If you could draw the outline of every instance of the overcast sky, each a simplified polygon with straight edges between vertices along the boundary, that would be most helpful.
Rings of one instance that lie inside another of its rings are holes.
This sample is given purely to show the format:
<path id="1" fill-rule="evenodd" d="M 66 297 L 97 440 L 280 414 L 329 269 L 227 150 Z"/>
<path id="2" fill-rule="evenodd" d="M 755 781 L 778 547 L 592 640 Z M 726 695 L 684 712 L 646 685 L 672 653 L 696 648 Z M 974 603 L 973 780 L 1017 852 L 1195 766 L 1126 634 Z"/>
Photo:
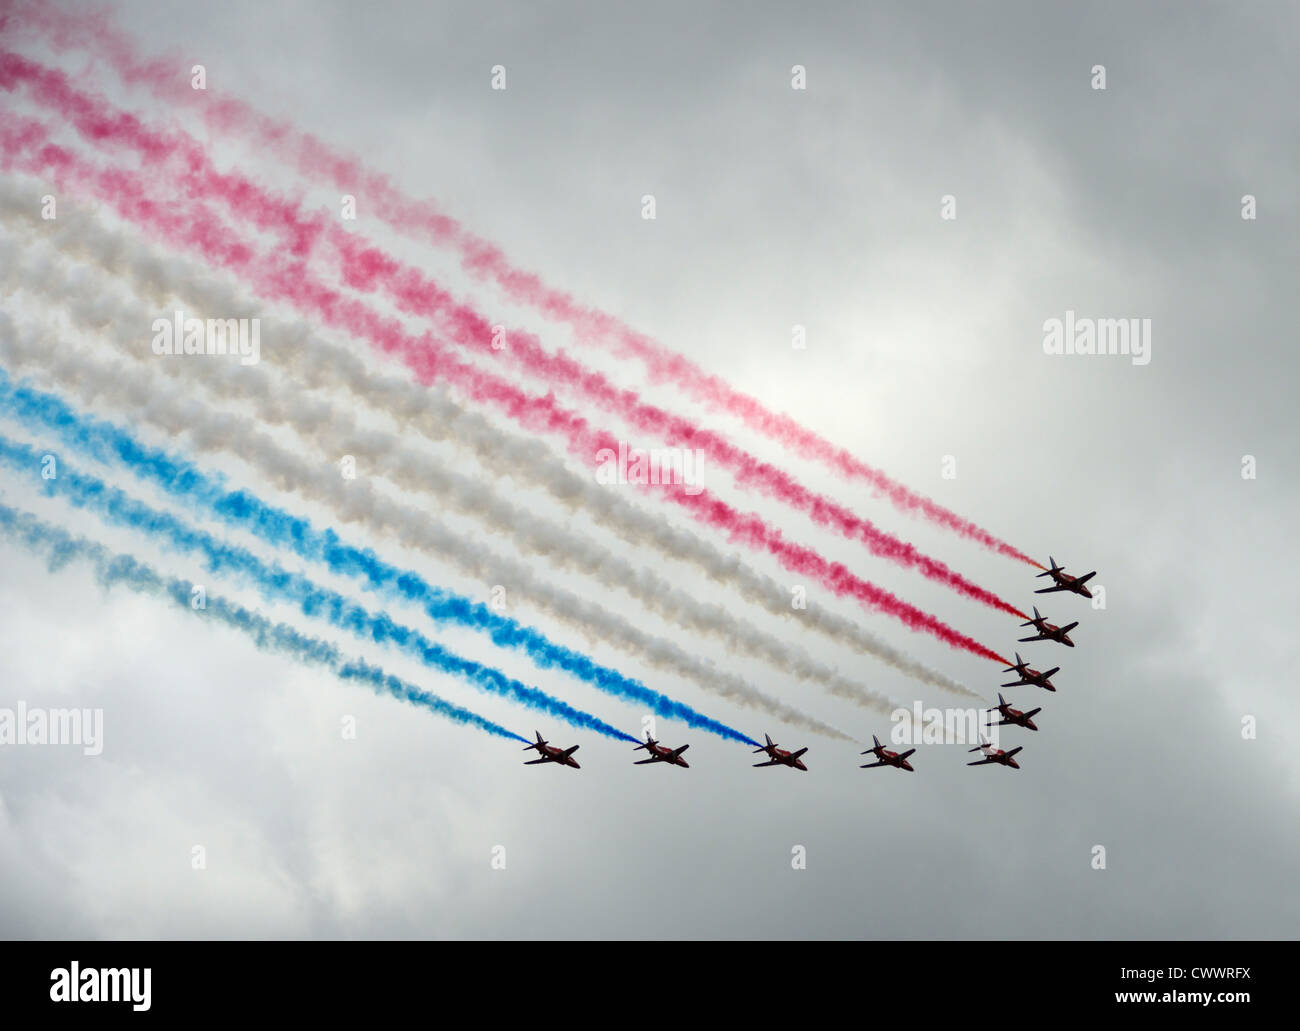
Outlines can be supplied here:
<path id="1" fill-rule="evenodd" d="M 1295 938 L 1298 922 L 1297 543 L 1296 168 L 1300 166 L 1294 5 L 1092 4 L 565 4 L 138 3 L 122 6 L 120 21 L 145 51 L 207 66 L 210 89 L 235 93 L 347 150 L 502 246 L 514 262 L 629 323 L 1042 561 L 1049 553 L 1106 588 L 1104 609 L 1067 594 L 1034 599 L 1034 570 L 916 520 L 726 417 L 702 409 L 460 272 L 454 254 L 406 241 L 363 213 L 358 226 L 488 312 L 718 430 L 1015 603 L 1079 625 L 1074 649 L 1016 642 L 1016 621 L 885 563 L 710 468 L 709 488 L 1001 652 L 1061 667 L 1056 692 L 1006 691 L 1019 708 L 1041 707 L 1038 733 L 1004 728 L 1024 768 L 966 767 L 966 746 L 920 746 L 914 774 L 858 769 L 860 749 L 891 722 L 646 613 L 633 599 L 529 557 L 530 567 L 852 734 L 851 744 L 791 729 L 577 634 L 513 597 L 511 615 L 754 736 L 808 749 L 809 772 L 753 768 L 746 748 L 660 720 L 659 737 L 690 748 L 691 770 L 633 766 L 631 747 L 543 719 L 257 598 L 240 584 L 212 585 L 524 733 L 580 746 L 581 771 L 521 766 L 521 749 L 257 650 L 246 638 L 124 589 L 104 593 L 81 565 L 56 571 L 0 538 L 0 705 L 102 707 L 105 751 L 0 746 L 0 933 L 16 937 L 520 937 Z M 938 707 L 971 705 L 765 613 L 681 563 L 666 564 L 529 488 L 498 480 L 495 489 L 896 698 Z M 393 615 L 637 735 L 643 712 L 465 633 L 433 631 L 414 609 Z M 810 597 L 995 700 L 999 668 L 807 583 Z M 194 560 L 61 505 L 4 467 L 0 498 L 186 577 L 203 578 Z M 1078 317 L 1151 319 L 1151 359 L 1045 355 L 1044 322 Z M 26 37 L 4 45 L 60 65 L 139 113 L 205 131 L 72 52 L 58 57 Z M 334 186 L 298 180 L 257 150 L 206 135 L 218 162 L 335 207 Z M 452 567 L 349 526 L 344 535 L 474 598 L 488 590 Z M 282 506 L 330 520 L 228 455 L 197 459 Z M 58 318 L 57 311 L 15 294 L 3 306 L 19 322 Z M 452 514 L 446 522 L 511 555 L 514 544 Z M 90 469 L 144 499 L 166 503 L 118 468 Z M 0 434 L 61 450 L 0 412 Z M 143 417 L 98 411 L 181 451 Z M 743 559 L 786 585 L 800 583 L 766 555 Z M 490 89 L 492 66 L 506 66 L 508 89 Z M 36 113 L 24 97 L 3 96 L 4 109 Z M 805 66 L 807 90 L 791 90 L 792 66 Z M 807 348 L 790 346 L 794 324 L 807 326 Z"/>

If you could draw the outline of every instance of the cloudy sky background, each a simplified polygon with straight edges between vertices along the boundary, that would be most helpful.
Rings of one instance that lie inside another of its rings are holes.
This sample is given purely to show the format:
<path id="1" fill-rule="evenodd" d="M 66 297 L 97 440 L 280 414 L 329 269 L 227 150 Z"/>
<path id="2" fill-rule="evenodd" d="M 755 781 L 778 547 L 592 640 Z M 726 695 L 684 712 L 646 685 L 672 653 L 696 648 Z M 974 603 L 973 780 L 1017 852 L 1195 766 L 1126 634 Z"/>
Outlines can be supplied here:
<path id="1" fill-rule="evenodd" d="M 518 748 L 257 651 L 245 638 L 124 590 L 104 594 L 82 566 L 52 574 L 26 551 L 0 540 L 0 704 L 103 707 L 105 752 L 0 747 L 0 930 L 12 937 L 1295 937 L 1297 925 L 1297 611 L 1295 348 L 1297 11 L 1289 5 L 1094 4 L 1062 12 L 1031 5 L 665 5 L 383 5 L 135 3 L 119 19 L 145 50 L 207 65 L 210 89 L 229 90 L 365 158 L 555 284 L 616 315 L 1024 550 L 1098 572 L 1107 608 L 1070 596 L 1033 599 L 1033 570 L 919 522 L 725 418 L 706 413 L 460 273 L 454 255 L 403 240 L 372 219 L 358 226 L 490 312 L 720 430 L 1015 603 L 1079 625 L 1074 651 L 1044 643 L 1018 647 L 1035 666 L 1062 664 L 1057 693 L 1006 692 L 1022 709 L 1042 705 L 1037 734 L 1006 728 L 1024 769 L 968 768 L 964 746 L 922 746 L 915 775 L 857 769 L 860 748 L 791 730 L 574 634 L 512 597 L 512 615 L 753 735 L 808 748 L 809 773 L 752 768 L 745 748 L 660 721 L 660 738 L 690 745 L 691 771 L 631 766 L 631 747 L 538 718 L 224 584 L 218 588 L 521 731 L 580 746 L 581 772 L 522 766 Z M 708 487 L 1001 652 L 1015 649 L 1016 622 L 889 565 L 706 468 Z M 530 558 L 533 568 L 867 741 L 890 722 L 664 623 L 629 599 Z M 968 705 L 755 609 L 687 567 L 631 550 L 627 555 L 904 702 Z M 1065 314 L 1153 320 L 1153 360 L 1044 356 L 1042 325 Z M 809 586 L 810 596 L 994 699 L 999 668 Z M 636 733 L 643 713 L 465 633 L 429 634 Z M 51 501 L 4 468 L 3 498 L 184 576 L 209 581 L 194 562 Z M 216 160 L 336 208 L 331 184 L 299 182 L 264 155 L 219 139 Z M 352 527 L 345 534 L 447 586 L 482 599 L 487 586 Z M 527 488 L 500 481 L 510 499 L 623 552 L 618 538 Z M 327 526 L 329 513 L 271 489 L 233 455 L 200 462 Z M 151 118 L 181 118 L 98 70 L 86 82 Z M 4 308 L 19 321 L 60 316 L 18 294 Z M 116 469 L 99 472 L 147 500 L 159 497 Z M 798 579 L 750 552 L 749 563 L 792 586 Z M 5 417 L 0 433 L 54 445 Z M 470 474 L 475 464 L 452 448 L 432 448 Z M 793 64 L 807 66 L 808 90 L 789 89 Z M 1241 220 L 1242 195 L 1258 197 L 1258 220 Z M 507 67 L 508 90 L 488 88 L 495 64 Z M 791 325 L 808 326 L 807 349 L 791 348 Z M 357 717 L 358 739 L 341 740 L 342 716 Z M 1257 717 L 1258 740 L 1242 740 L 1242 716 Z M 957 219 L 939 218 L 943 195 L 956 196 Z M 1258 479 L 1242 480 L 1242 456 L 1257 457 Z M 1106 66 L 1107 90 L 1089 88 L 1095 64 Z M 645 193 L 657 199 L 656 221 L 639 217 Z M 208 869 L 191 870 L 190 848 L 202 844 Z M 793 846 L 807 848 L 807 870 L 791 869 Z M 1107 869 L 1090 868 L 1094 845 L 1106 847 Z M 38 43 L 5 44 L 55 61 Z M 140 436 L 167 442 L 141 417 Z"/>

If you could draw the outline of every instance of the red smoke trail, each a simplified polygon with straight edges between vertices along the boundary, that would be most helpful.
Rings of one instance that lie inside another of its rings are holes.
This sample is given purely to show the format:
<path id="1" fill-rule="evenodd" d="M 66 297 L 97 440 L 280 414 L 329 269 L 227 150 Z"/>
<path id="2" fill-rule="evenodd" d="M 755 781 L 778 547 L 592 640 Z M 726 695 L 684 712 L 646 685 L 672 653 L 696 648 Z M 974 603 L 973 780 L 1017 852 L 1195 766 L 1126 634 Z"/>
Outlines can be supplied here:
<path id="1" fill-rule="evenodd" d="M 903 541 L 820 494 L 807 489 L 787 473 L 745 452 L 718 434 L 642 401 L 635 391 L 619 389 L 598 372 L 586 368 L 566 355 L 548 353 L 533 334 L 514 331 L 505 334 L 507 349 L 518 365 L 547 382 L 558 382 L 610 412 L 617 414 L 641 431 L 658 436 L 672 444 L 704 450 L 718 464 L 732 471 L 739 484 L 756 489 L 810 515 L 814 522 L 865 544 L 872 554 L 915 570 L 964 596 L 1026 619 L 1018 609 Z M 324 236 L 337 258 L 344 281 L 351 287 L 366 291 L 382 288 L 404 313 L 436 320 L 456 341 L 493 355 L 492 329 L 487 320 L 467 305 L 458 302 L 416 269 L 406 266 L 354 235 L 332 225 Z"/>
<path id="2" fill-rule="evenodd" d="M 406 333 L 398 321 L 314 280 L 302 259 L 281 260 L 261 254 L 241 240 L 201 200 L 161 199 L 157 182 L 146 184 L 140 174 L 94 165 L 50 141 L 47 128 L 31 120 L 10 115 L 0 122 L 0 146 L 5 170 L 17 168 L 29 174 L 52 176 L 64 190 L 71 186 L 90 193 L 171 246 L 184 247 L 212 263 L 238 274 L 253 291 L 268 299 L 286 302 L 334 329 L 368 340 L 379 351 L 399 357 L 424 385 L 442 378 L 476 401 L 490 403 L 535 432 L 555 432 L 567 436 L 570 451 L 589 463 L 600 449 L 618 450 L 617 438 L 590 428 L 583 417 L 559 407 L 551 397 L 529 396 L 506 381 L 454 358 L 427 333 L 417 338 Z M 661 495 L 686 507 L 695 517 L 752 546 L 765 548 L 791 571 L 819 580 L 839 595 L 850 596 L 952 646 L 1006 665 L 1003 657 L 932 616 L 850 573 L 842 564 L 832 564 L 809 549 L 786 541 L 779 532 L 707 495 L 665 490 Z M 23 150 L 33 151 L 24 158 L 16 156 Z"/>
<path id="3" fill-rule="evenodd" d="M 249 137 L 313 180 L 327 179 L 343 191 L 363 193 L 377 216 L 399 232 L 459 250 L 466 270 L 497 283 L 508 296 L 572 327 L 577 340 L 588 343 L 600 339 L 612 342 L 616 355 L 640 359 L 653 381 L 673 383 L 701 403 L 731 415 L 804 458 L 819 460 L 846 478 L 864 482 L 900 509 L 923 518 L 1000 553 L 1043 569 L 1039 563 L 982 528 L 899 483 L 781 413 L 771 411 L 757 399 L 736 390 L 720 378 L 629 327 L 608 313 L 581 305 L 569 293 L 547 286 L 538 276 L 512 266 L 500 248 L 467 232 L 430 202 L 414 200 L 395 187 L 387 176 L 367 170 L 357 158 L 343 154 L 286 122 L 271 119 L 234 97 L 210 98 L 206 91 L 192 90 L 181 72 L 189 66 L 178 60 L 141 60 L 131 40 L 112 26 L 106 15 L 91 16 L 29 6 L 17 9 L 16 17 L 47 32 L 58 47 L 78 46 L 106 59 L 127 84 L 143 84 L 163 100 L 200 107 L 210 127 Z M 826 513 L 825 525 L 834 525 L 839 517 Z"/>
<path id="4" fill-rule="evenodd" d="M 369 291 L 382 287 L 404 312 L 438 321 L 454 340 L 493 356 L 493 329 L 487 320 L 416 270 L 320 217 L 304 217 L 298 204 L 273 196 L 242 175 L 218 173 L 200 144 L 182 132 L 162 133 L 151 130 L 133 115 L 116 110 L 103 98 L 74 89 L 64 74 L 13 54 L 0 52 L 0 88 L 13 89 L 19 82 L 27 86 L 35 99 L 60 111 L 90 143 L 121 143 L 135 150 L 149 167 L 157 168 L 176 158 L 188 185 L 201 196 L 218 197 L 236 216 L 250 220 L 256 228 L 286 235 L 293 255 L 306 258 L 322 240 L 340 265 L 342 279 L 352 288 Z M 603 376 L 564 356 L 548 353 L 531 333 L 507 333 L 508 348 L 519 365 L 548 382 L 559 382 L 624 418 L 643 432 L 656 435 L 675 444 L 703 450 L 734 473 L 738 481 L 806 512 L 815 522 L 865 544 L 873 554 L 913 570 L 967 597 L 1024 619 L 1025 613 L 907 543 L 798 483 L 791 476 L 743 451 L 717 434 L 640 400 L 634 391 L 618 389 Z"/>

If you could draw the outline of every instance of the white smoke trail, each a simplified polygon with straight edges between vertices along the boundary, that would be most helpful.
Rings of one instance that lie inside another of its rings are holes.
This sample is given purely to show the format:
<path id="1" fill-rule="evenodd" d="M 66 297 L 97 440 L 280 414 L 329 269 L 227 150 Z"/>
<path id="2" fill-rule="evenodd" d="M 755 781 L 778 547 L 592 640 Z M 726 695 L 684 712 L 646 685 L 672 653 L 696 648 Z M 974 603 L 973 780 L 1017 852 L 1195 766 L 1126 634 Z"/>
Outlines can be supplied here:
<path id="1" fill-rule="evenodd" d="M 570 509 L 578 508 L 628 542 L 695 565 L 714 581 L 737 590 L 747 601 L 876 658 L 905 675 L 962 695 L 980 697 L 958 682 L 922 664 L 849 621 L 813 603 L 800 611 L 791 606 L 786 588 L 689 532 L 673 527 L 662 514 L 649 512 L 587 478 L 572 472 L 539 441 L 502 431 L 478 413 L 462 408 L 440 390 L 426 388 L 404 378 L 376 375 L 351 351 L 310 333 L 300 321 L 282 325 L 263 319 L 276 343 L 262 357 L 280 366 L 296 380 L 314 388 L 345 392 L 434 441 L 449 441 L 468 450 L 492 473 L 538 485 Z M 0 219 L 39 233 L 64 252 L 87 259 L 130 280 L 137 290 L 162 304 L 176 297 L 191 311 L 251 317 L 259 310 L 199 267 L 154 254 L 151 249 L 77 212 L 54 226 L 37 218 L 29 196 L 8 183 L 0 185 Z M 644 604 L 673 621 L 714 637 L 791 675 L 821 683 L 830 693 L 876 707 L 878 696 L 795 648 L 747 624 L 745 633 L 722 607 L 701 604 L 652 574 L 621 569 L 612 582 L 613 567 L 605 563 L 605 583 L 631 590 Z M 320 425 L 335 417 L 301 400 L 272 399 L 265 393 L 266 403 L 278 406 L 278 421 Z M 393 479 L 408 484 L 429 478 L 411 457 L 389 461 Z M 372 440 L 377 462 L 393 453 Z M 603 564 L 589 561 L 579 567 L 592 576 Z M 248 390 L 242 371 L 238 374 L 240 397 Z M 39 287 L 30 274 L 21 280 L 23 286 Z"/>
<path id="2" fill-rule="evenodd" d="M 611 642 L 657 669 L 678 673 L 736 704 L 758 709 L 788 723 L 832 737 L 848 739 L 850 735 L 756 689 L 740 677 L 721 671 L 671 642 L 640 630 L 604 608 L 545 582 L 522 562 L 498 555 L 472 539 L 452 533 L 420 511 L 391 500 L 363 480 L 345 481 L 333 465 L 308 461 L 276 444 L 246 416 L 213 410 L 166 389 L 160 378 L 144 365 L 135 370 L 139 375 L 122 377 L 119 368 L 95 359 L 88 351 L 44 328 L 31 325 L 18 328 L 7 314 L 0 311 L 0 355 L 12 368 L 41 373 L 63 391 L 73 392 L 87 407 L 104 404 L 147 421 L 171 434 L 186 436 L 197 451 L 233 454 L 248 463 L 279 488 L 330 506 L 342 522 L 354 523 L 453 564 L 465 574 L 488 583 L 507 583 L 532 603 L 567 626 Z M 882 697 L 877 704 L 882 711 L 892 711 L 898 705 Z"/>
<path id="3" fill-rule="evenodd" d="M 201 367 L 206 387 L 222 399 L 252 400 L 262 421 L 292 426 L 322 454 L 352 454 L 406 490 L 423 491 L 482 521 L 496 531 L 514 537 L 520 549 L 594 578 L 610 589 L 623 589 L 645 606 L 675 624 L 717 638 L 735 650 L 772 662 L 788 674 L 819 680 L 834 694 L 877 707 L 881 699 L 797 651 L 772 640 L 751 624 L 730 615 L 720 606 L 700 603 L 653 572 L 638 569 L 601 546 L 555 526 L 506 501 L 482 483 L 448 469 L 433 456 L 408 448 L 390 434 L 358 430 L 352 415 L 326 403 L 306 397 L 262 369 L 215 363 L 152 361 L 148 365 L 184 379 Z M 100 331 L 128 357 L 143 358 L 140 337 L 125 327 L 149 325 L 152 313 L 138 305 L 111 299 L 85 270 L 72 271 L 62 263 L 49 261 L 40 246 L 27 249 L 27 275 L 7 277 L 53 300 L 72 296 L 66 307 L 83 326 Z M 8 252 L 8 237 L 0 234 L 0 255 Z"/>

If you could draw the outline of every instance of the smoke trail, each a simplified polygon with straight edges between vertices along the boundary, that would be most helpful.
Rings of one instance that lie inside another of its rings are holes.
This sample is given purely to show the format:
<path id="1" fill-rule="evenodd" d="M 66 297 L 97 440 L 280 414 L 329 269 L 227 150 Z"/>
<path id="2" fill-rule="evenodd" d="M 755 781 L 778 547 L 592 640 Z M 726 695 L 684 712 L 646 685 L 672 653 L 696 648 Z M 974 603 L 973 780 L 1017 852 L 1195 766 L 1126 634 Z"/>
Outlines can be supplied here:
<path id="1" fill-rule="evenodd" d="M 63 469 L 55 480 L 40 481 L 46 491 L 66 497 L 74 506 L 93 510 L 109 521 L 147 534 L 165 548 L 199 554 L 214 575 L 237 574 L 248 580 L 268 599 L 286 600 L 298 605 L 305 615 L 324 618 L 332 624 L 382 644 L 393 643 L 440 673 L 453 669 L 493 691 L 581 727 L 636 741 L 546 693 L 462 659 L 383 613 L 373 615 L 341 595 L 277 565 L 267 565 L 245 548 L 226 544 L 168 514 L 137 501 L 95 477 Z M 584 657 L 555 646 L 532 629 L 493 614 L 468 599 L 426 588 L 423 593 L 440 595 L 425 608 L 437 623 L 452 623 L 490 632 L 494 642 L 520 647 L 540 659 L 539 665 L 577 666 L 584 679 L 620 699 L 646 705 L 661 717 L 678 720 L 733 741 L 756 745 L 749 737 L 612 671 L 603 669 Z M 41 452 L 0 436 L 0 461 L 31 474 L 40 468 Z"/>
<path id="2" fill-rule="evenodd" d="M 398 355 L 424 384 L 443 377 L 475 401 L 493 404 L 536 433 L 564 433 L 571 452 L 589 462 L 603 451 L 617 453 L 618 441 L 590 428 L 586 420 L 557 406 L 552 397 L 528 396 L 505 380 L 461 362 L 443 351 L 428 333 L 417 339 L 408 335 L 399 323 L 315 281 L 302 262 L 288 262 L 257 254 L 246 242 L 229 240 L 232 234 L 202 203 L 184 204 L 179 198 L 165 209 L 156 201 L 156 191 L 143 190 L 139 176 L 117 170 L 101 170 L 65 148 L 50 143 L 43 125 L 15 116 L 0 134 L 0 147 L 6 166 L 53 176 L 61 184 L 73 182 L 114 206 L 123 216 L 152 230 L 173 245 L 198 249 L 218 265 L 239 272 L 262 296 L 287 302 L 330 325 L 366 339 L 378 352 Z M 830 562 L 811 549 L 791 543 L 756 516 L 746 516 L 703 492 L 665 491 L 661 496 L 688 509 L 698 519 L 724 532 L 733 540 L 770 553 L 789 570 L 818 580 L 838 594 L 853 598 L 951 646 L 1005 665 L 1005 658 L 935 617 L 849 572 L 843 564 Z M 15 158 L 14 151 L 35 150 L 26 158 Z"/>
<path id="3" fill-rule="evenodd" d="M 721 606 L 701 604 L 652 573 L 639 570 L 570 534 L 563 547 L 580 568 L 612 587 L 621 587 L 667 619 L 720 639 L 733 649 L 770 662 L 786 672 L 822 683 L 828 692 L 877 709 L 885 699 L 743 621 L 732 617 Z M 73 316 L 84 325 L 112 330 L 107 337 L 126 354 L 140 358 L 139 338 L 124 327 L 148 324 L 150 315 L 142 307 L 110 303 L 99 282 L 45 259 L 44 246 L 24 247 L 25 262 L 11 262 L 8 280 L 56 301 L 69 297 Z M 620 499 L 639 524 L 649 525 L 634 536 L 616 522 L 630 542 L 655 546 L 666 553 L 701 562 L 716 581 L 734 583 L 750 600 L 760 600 L 769 610 L 785 616 L 795 613 L 779 584 L 761 578 L 688 534 L 670 527 L 662 515 L 650 514 Z M 311 404 L 296 390 L 275 390 L 257 368 L 203 365 L 207 386 L 224 399 L 254 399 L 264 420 L 330 428 L 344 436 L 351 432 L 352 417 L 332 406 Z M 511 439 L 485 424 L 472 432 L 487 437 L 475 450 L 497 459 L 489 467 L 506 476 L 537 474 L 539 465 L 554 496 L 572 502 L 576 492 L 586 493 L 589 508 L 602 512 L 611 492 L 572 473 L 545 451 L 536 464 L 520 460 L 501 462 L 518 449 Z M 190 270 L 146 256 L 123 255 L 129 241 L 114 235 L 104 237 L 98 226 L 86 219 L 64 218 L 60 234 L 106 265 L 128 263 L 136 281 L 153 293 L 166 294 L 170 288 L 158 285 L 163 272 L 191 283 Z M 445 473 L 424 464 L 431 460 L 420 454 L 403 454 L 401 444 L 387 436 L 369 431 L 361 438 L 366 465 L 413 489 L 436 488 L 441 500 L 449 497 Z M 962 694 L 975 693 L 870 639 L 859 643 L 859 629 L 841 620 L 853 635 L 846 643 L 860 646 L 905 672 Z M 450 427 L 440 424 L 425 392 L 402 380 L 417 411 L 429 416 L 445 436 Z M 512 533 L 528 520 L 514 509 L 491 521 L 496 528 Z M 820 610 L 812 613 L 808 622 L 843 639 L 847 636 Z M 195 364 L 155 360 L 153 365 L 180 377 Z M 285 330 L 272 327 L 265 336 L 277 342 L 263 354 L 281 355 Z M 349 363 L 343 380 L 355 389 L 366 385 L 365 376 Z M 327 444 L 315 437 L 324 453 L 356 451 L 355 442 Z M 7 193 L 0 183 L 0 220 L 11 216 Z M 78 359 L 79 380 L 97 382 L 107 379 L 80 368 L 87 360 Z M 245 310 L 231 297 L 215 302 L 221 311 Z M 465 495 L 478 506 L 482 488 L 474 487 Z M 199 312 L 214 303 L 209 289 L 198 306 Z M 308 370 L 321 370 L 324 362 L 305 362 Z M 682 551 L 687 547 L 704 552 L 702 558 Z M 0 255 L 10 241 L 0 233 Z M 22 204 L 23 215 L 34 217 L 29 204 Z M 467 414 L 456 408 L 455 416 L 463 421 Z M 675 536 L 685 537 L 685 547 L 676 543 Z M 186 302 L 194 310 L 192 291 Z M 552 540 L 554 530 L 539 539 Z"/>
<path id="4" fill-rule="evenodd" d="M 20 343 L 6 314 L 0 312 L 0 343 L 7 357 L 28 363 L 38 354 L 64 373 L 63 380 L 98 398 L 120 398 L 128 409 L 140 411 L 175 433 L 192 432 L 195 445 L 264 461 L 264 470 L 305 495 L 334 505 L 342 516 L 396 534 L 403 543 L 448 558 L 488 582 L 523 584 L 522 593 L 559 618 L 583 631 L 595 631 L 642 654 L 653 665 L 690 670 L 704 687 L 741 705 L 758 708 L 785 721 L 836 738 L 848 735 L 750 687 L 745 681 L 690 656 L 675 645 L 644 633 L 599 606 L 542 582 L 524 564 L 497 557 L 473 541 L 447 533 L 423 513 L 386 501 L 362 481 L 347 483 L 332 473 L 319 472 L 259 434 L 247 432 L 246 419 L 209 412 L 190 403 L 173 402 L 136 379 L 125 382 L 84 362 L 71 362 L 47 341 Z M 373 589 L 390 589 L 417 603 L 437 605 L 444 596 L 415 573 L 386 565 L 367 550 L 345 547 L 331 531 L 317 532 L 310 523 L 264 503 L 247 491 L 230 492 L 189 462 L 145 446 L 110 423 L 80 417 L 56 397 L 13 384 L 0 369 L 0 404 L 59 433 L 64 439 L 102 461 L 118 461 L 186 503 L 308 558 L 326 563 L 337 573 L 359 578 Z M 557 646 L 546 650 L 541 637 L 529 643 L 503 623 L 494 627 L 494 641 L 526 649 L 532 643 L 535 657 L 561 667 L 602 689 L 635 693 L 648 704 L 656 694 L 642 685 Z M 876 707 L 890 712 L 897 704 L 876 695 Z M 684 708 L 665 714 L 682 719 Z"/>
<path id="5" fill-rule="evenodd" d="M 462 346 L 488 354 L 502 353 L 513 358 L 516 366 L 551 385 L 556 383 L 629 423 L 640 431 L 679 445 L 704 450 L 713 462 L 730 470 L 739 486 L 751 488 L 805 513 L 818 525 L 864 544 L 873 555 L 907 568 L 966 597 L 1023 618 L 1019 609 L 929 556 L 830 499 L 803 486 L 789 474 L 745 452 L 718 433 L 642 401 L 634 391 L 617 388 L 605 376 L 560 353 L 548 353 L 533 334 L 512 330 L 495 336 L 504 346 L 494 353 L 494 331 L 487 319 L 410 266 L 404 264 L 335 225 L 308 222 L 258 203 L 248 204 L 248 191 L 228 191 L 222 195 L 236 216 L 251 216 L 257 228 L 291 232 L 297 240 L 320 230 L 320 240 L 334 256 L 343 282 L 360 291 L 383 290 L 403 313 L 432 320 Z M 191 161 L 187 166 L 190 180 L 202 188 L 201 178 Z"/>
<path id="6" fill-rule="evenodd" d="M 363 662 L 345 661 L 333 644 L 302 634 L 285 623 L 276 623 L 237 604 L 209 595 L 199 614 L 249 635 L 260 650 L 285 656 L 301 663 L 324 667 L 342 679 L 358 680 L 452 721 L 498 736 L 527 743 L 527 739 L 485 718 Z M 164 598 L 187 611 L 195 611 L 190 607 L 194 584 L 165 576 L 128 555 L 113 554 L 96 542 L 72 535 L 33 516 L 0 503 L 0 531 L 47 560 L 52 573 L 75 559 L 91 563 L 98 581 L 107 589 L 121 584 L 138 593 Z"/>
<path id="7" fill-rule="evenodd" d="M 690 531 L 672 525 L 662 513 L 648 510 L 574 472 L 538 440 L 501 430 L 479 413 L 462 408 L 441 389 L 425 390 L 405 378 L 374 375 L 352 351 L 307 332 L 301 323 L 286 325 L 263 319 L 276 346 L 264 349 L 262 359 L 280 365 L 297 383 L 350 396 L 355 401 L 386 411 L 403 431 L 416 431 L 432 441 L 447 441 L 471 452 L 491 473 L 539 486 L 571 510 L 580 510 L 636 547 L 653 547 L 665 555 L 693 564 L 719 585 L 735 588 L 747 601 L 884 662 L 904 675 L 959 694 L 982 697 L 953 679 L 922 664 L 852 622 L 813 602 L 799 611 L 790 604 L 787 587 L 728 556 Z M 33 191 L 0 180 L 0 219 L 41 234 L 61 250 L 129 279 L 135 290 L 150 296 L 160 307 L 177 297 L 189 311 L 254 316 L 257 310 L 189 261 L 159 254 L 135 240 L 115 232 L 79 212 L 64 212 L 56 223 L 43 222 L 29 201 Z M 122 310 L 100 301 L 88 302 L 80 274 L 69 274 L 40 259 L 40 249 L 21 244 L 28 261 L 10 261 L 8 281 L 71 304 L 75 316 L 101 330 L 114 330 L 110 337 L 123 351 L 137 352 L 139 340 L 121 329 Z M 792 675 L 822 682 L 832 693 L 861 701 L 862 687 L 768 634 L 742 635 L 740 627 L 719 623 L 718 630 L 734 648 L 763 660 Z M 255 385 L 229 370 L 215 389 L 247 391 Z M 176 373 L 174 365 L 163 361 L 164 370 Z"/>
<path id="8" fill-rule="evenodd" d="M 75 45 L 107 60 L 127 84 L 144 84 L 158 97 L 174 104 L 198 108 L 211 129 L 245 137 L 315 182 L 328 181 L 344 192 L 363 192 L 374 215 L 402 234 L 459 250 L 465 270 L 496 283 L 509 297 L 572 327 L 576 340 L 589 344 L 602 339 L 612 345 L 615 355 L 641 360 L 652 382 L 671 382 L 704 405 L 731 415 L 802 457 L 820 461 L 841 475 L 864 483 L 903 512 L 919 516 L 994 551 L 1041 568 L 1038 562 L 985 530 L 896 481 L 782 413 L 772 411 L 755 398 L 738 391 L 721 379 L 601 310 L 582 305 L 568 293 L 545 284 L 538 275 L 516 268 L 497 246 L 471 234 L 427 200 L 415 200 L 402 193 L 387 176 L 366 169 L 358 158 L 338 151 L 284 121 L 269 118 L 233 96 L 215 100 L 189 88 L 175 75 L 178 60 L 140 60 L 131 41 L 106 21 L 52 11 L 27 12 L 22 16 L 52 34 L 59 48 Z"/>
<path id="9" fill-rule="evenodd" d="M 0 89 L 25 85 L 38 102 L 55 108 L 93 145 L 120 145 L 134 150 L 152 167 L 179 161 L 178 179 L 187 194 L 215 198 L 258 229 L 288 236 L 290 253 L 305 259 L 314 251 L 330 254 L 347 286 L 363 291 L 382 289 L 405 313 L 434 320 L 465 348 L 514 357 L 516 365 L 548 383 L 557 382 L 629 422 L 639 430 L 676 444 L 705 450 L 715 462 L 731 470 L 740 485 L 750 487 L 808 514 L 815 523 L 865 544 L 874 555 L 916 571 L 963 596 L 1025 619 L 1018 608 L 826 497 L 804 487 L 786 473 L 744 452 L 720 435 L 641 401 L 634 391 L 616 389 L 606 378 L 563 355 L 548 354 L 532 334 L 511 331 L 500 338 L 486 319 L 413 268 L 403 264 L 321 216 L 303 218 L 299 203 L 273 195 L 238 173 L 223 174 L 214 167 L 202 145 L 182 131 L 154 132 L 133 115 L 117 110 L 102 97 L 74 89 L 63 74 L 15 54 L 0 52 Z M 772 540 L 777 535 L 755 515 L 745 517 L 752 531 Z M 695 511 L 709 512 L 707 504 Z"/>

